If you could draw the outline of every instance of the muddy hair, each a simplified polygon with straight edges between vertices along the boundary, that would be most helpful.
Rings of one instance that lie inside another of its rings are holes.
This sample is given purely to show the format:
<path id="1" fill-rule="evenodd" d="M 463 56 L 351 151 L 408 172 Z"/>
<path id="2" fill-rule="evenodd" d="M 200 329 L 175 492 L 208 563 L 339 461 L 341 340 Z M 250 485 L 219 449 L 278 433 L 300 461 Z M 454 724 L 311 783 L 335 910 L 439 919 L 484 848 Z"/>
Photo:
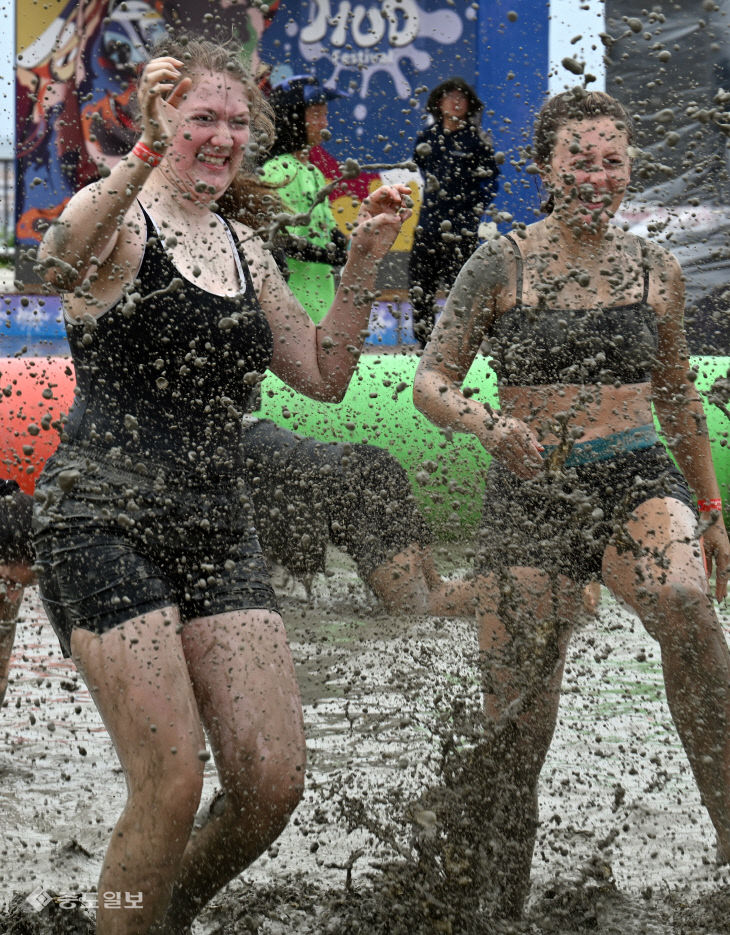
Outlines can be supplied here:
<path id="1" fill-rule="evenodd" d="M 233 42 L 222 44 L 197 36 L 182 35 L 178 37 L 169 36 L 157 43 L 149 57 L 171 56 L 182 62 L 181 72 L 191 78 L 205 72 L 229 75 L 244 86 L 248 97 L 253 155 L 246 154 L 239 174 L 219 200 L 218 207 L 223 214 L 255 228 L 264 226 L 272 216 L 282 209 L 275 192 L 258 178 L 255 171 L 258 153 L 266 152 L 270 148 L 275 134 L 272 110 L 241 58 L 241 48 Z"/>
<path id="2" fill-rule="evenodd" d="M 533 159 L 538 166 L 547 166 L 552 157 L 559 130 L 568 122 L 607 117 L 614 121 L 618 129 L 625 131 L 629 145 L 635 142 L 635 129 L 631 116 L 618 100 L 605 92 L 595 91 L 587 91 L 581 87 L 576 87 L 551 97 L 542 106 L 535 121 L 533 136 Z M 553 210 L 554 200 L 551 193 L 542 206 L 543 213 L 549 214 Z"/>

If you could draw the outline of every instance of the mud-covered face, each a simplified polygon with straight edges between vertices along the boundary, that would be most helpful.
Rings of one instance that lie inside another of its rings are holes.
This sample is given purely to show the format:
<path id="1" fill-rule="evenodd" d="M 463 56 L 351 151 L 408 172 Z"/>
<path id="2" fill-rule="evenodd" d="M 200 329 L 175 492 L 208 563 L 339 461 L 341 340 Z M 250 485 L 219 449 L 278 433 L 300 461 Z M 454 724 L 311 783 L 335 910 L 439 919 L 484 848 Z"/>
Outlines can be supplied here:
<path id="1" fill-rule="evenodd" d="M 568 121 L 558 129 L 552 156 L 548 165 L 541 167 L 542 177 L 553 193 L 555 204 L 553 211 L 555 218 L 573 226 L 604 227 L 620 206 L 629 181 L 631 167 L 627 132 L 609 116 Z"/>
<path id="2" fill-rule="evenodd" d="M 250 135 L 250 119 L 248 94 L 244 84 L 227 74 L 205 72 L 194 77 L 194 84 L 179 106 L 180 123 L 169 150 L 169 161 L 175 173 L 186 188 L 194 191 L 199 182 L 209 186 L 214 196 L 226 191 L 239 170 Z"/>

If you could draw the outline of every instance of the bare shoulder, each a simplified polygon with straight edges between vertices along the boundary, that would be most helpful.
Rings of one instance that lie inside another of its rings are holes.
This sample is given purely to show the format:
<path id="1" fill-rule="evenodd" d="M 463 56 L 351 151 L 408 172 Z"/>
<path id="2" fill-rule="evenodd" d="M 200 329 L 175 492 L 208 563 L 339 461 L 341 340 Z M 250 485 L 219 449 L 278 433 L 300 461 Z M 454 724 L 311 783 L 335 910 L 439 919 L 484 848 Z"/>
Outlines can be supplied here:
<path id="1" fill-rule="evenodd" d="M 670 281 L 681 281 L 682 274 L 680 266 L 674 255 L 666 248 L 644 237 L 618 229 L 614 233 L 617 245 L 624 254 L 644 264 L 649 274 L 651 281 L 659 281 L 667 285 Z"/>
<path id="2" fill-rule="evenodd" d="M 513 270 L 516 263 L 514 248 L 506 238 L 498 237 L 487 241 L 478 247 L 463 266 L 449 294 L 444 310 L 429 347 L 440 352 L 450 360 L 458 360 L 462 366 L 467 368 L 495 319 L 503 312 L 514 290 L 510 288 L 510 282 L 514 280 Z M 425 367 L 441 366 L 435 357 L 429 355 L 427 350 Z"/>
<path id="3" fill-rule="evenodd" d="M 251 269 L 251 274 L 254 275 L 254 268 L 262 264 L 267 264 L 271 257 L 271 253 L 266 248 L 263 241 L 253 228 L 239 221 L 230 221 L 237 236 L 246 261 Z"/>
<path id="4" fill-rule="evenodd" d="M 675 256 L 666 248 L 648 239 L 636 235 L 624 234 L 635 243 L 636 247 L 647 263 L 650 273 L 654 272 L 664 277 L 682 277 L 681 268 Z"/>
<path id="5" fill-rule="evenodd" d="M 247 257 L 250 253 L 253 259 L 257 257 L 259 250 L 263 251 L 263 243 L 260 237 L 252 228 L 240 221 L 228 218 L 227 220 L 232 226 Z"/>
<path id="6" fill-rule="evenodd" d="M 669 318 L 682 319 L 684 311 L 684 279 L 681 267 L 676 257 L 667 249 L 649 240 L 633 235 L 625 235 L 631 237 L 648 273 L 649 279 L 648 303 L 654 308 L 660 321 Z"/>
<path id="7" fill-rule="evenodd" d="M 513 262 L 516 255 L 515 248 L 515 239 L 511 236 L 501 236 L 484 241 L 476 250 L 472 256 L 479 259 L 480 262 L 493 266 L 499 266 L 506 267 Z"/>
<path id="8" fill-rule="evenodd" d="M 470 293 L 476 296 L 494 295 L 499 289 L 504 288 L 510 281 L 510 272 L 517 261 L 513 245 L 506 237 L 499 237 L 487 241 L 479 246 L 463 266 L 457 281 L 457 290 L 465 298 Z"/>

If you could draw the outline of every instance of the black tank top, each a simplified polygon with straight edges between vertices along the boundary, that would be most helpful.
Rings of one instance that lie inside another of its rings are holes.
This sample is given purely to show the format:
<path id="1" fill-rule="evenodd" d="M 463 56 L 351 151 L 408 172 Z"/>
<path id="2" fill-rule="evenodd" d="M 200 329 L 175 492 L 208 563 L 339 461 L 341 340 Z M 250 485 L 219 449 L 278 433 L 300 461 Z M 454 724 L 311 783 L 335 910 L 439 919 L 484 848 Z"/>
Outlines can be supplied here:
<path id="1" fill-rule="evenodd" d="M 523 265 L 521 253 L 515 241 L 508 236 L 516 261 L 516 304 L 493 322 L 487 341 L 487 348 L 500 383 L 506 386 L 532 386 L 557 384 L 626 384 L 648 382 L 655 363 L 658 344 L 656 313 L 648 303 L 649 279 L 648 266 L 642 252 L 644 272 L 643 293 L 641 301 L 616 306 L 570 309 L 525 306 L 522 302 L 523 282 Z"/>
<path id="2" fill-rule="evenodd" d="M 220 296 L 207 292 L 181 276 L 169 256 L 151 218 L 145 211 L 146 243 L 138 276 L 117 304 L 96 319 L 65 321 L 76 373 L 77 395 L 65 428 L 65 436 L 74 444 L 85 444 L 138 459 L 167 463 L 214 483 L 217 476 L 235 474 L 240 470 L 241 414 L 272 357 L 273 341 L 269 324 L 259 304 L 241 246 L 231 226 L 224 221 L 239 272 L 240 292 L 234 297 Z"/>

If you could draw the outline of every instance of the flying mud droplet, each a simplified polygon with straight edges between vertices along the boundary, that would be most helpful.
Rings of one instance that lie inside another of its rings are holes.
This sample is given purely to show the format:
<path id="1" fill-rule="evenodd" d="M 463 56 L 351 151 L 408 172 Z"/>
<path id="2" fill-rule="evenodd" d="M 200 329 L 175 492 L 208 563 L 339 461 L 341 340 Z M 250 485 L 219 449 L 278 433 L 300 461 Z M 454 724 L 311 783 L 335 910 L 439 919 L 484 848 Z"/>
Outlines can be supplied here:
<path id="1" fill-rule="evenodd" d="M 65 470 L 59 473 L 57 481 L 59 488 L 65 493 L 69 493 L 75 486 L 81 478 L 81 472 L 77 469 L 74 468 Z"/>
<path id="2" fill-rule="evenodd" d="M 564 57 L 561 63 L 566 70 L 576 75 L 583 75 L 585 68 L 585 64 L 571 57 Z"/>

